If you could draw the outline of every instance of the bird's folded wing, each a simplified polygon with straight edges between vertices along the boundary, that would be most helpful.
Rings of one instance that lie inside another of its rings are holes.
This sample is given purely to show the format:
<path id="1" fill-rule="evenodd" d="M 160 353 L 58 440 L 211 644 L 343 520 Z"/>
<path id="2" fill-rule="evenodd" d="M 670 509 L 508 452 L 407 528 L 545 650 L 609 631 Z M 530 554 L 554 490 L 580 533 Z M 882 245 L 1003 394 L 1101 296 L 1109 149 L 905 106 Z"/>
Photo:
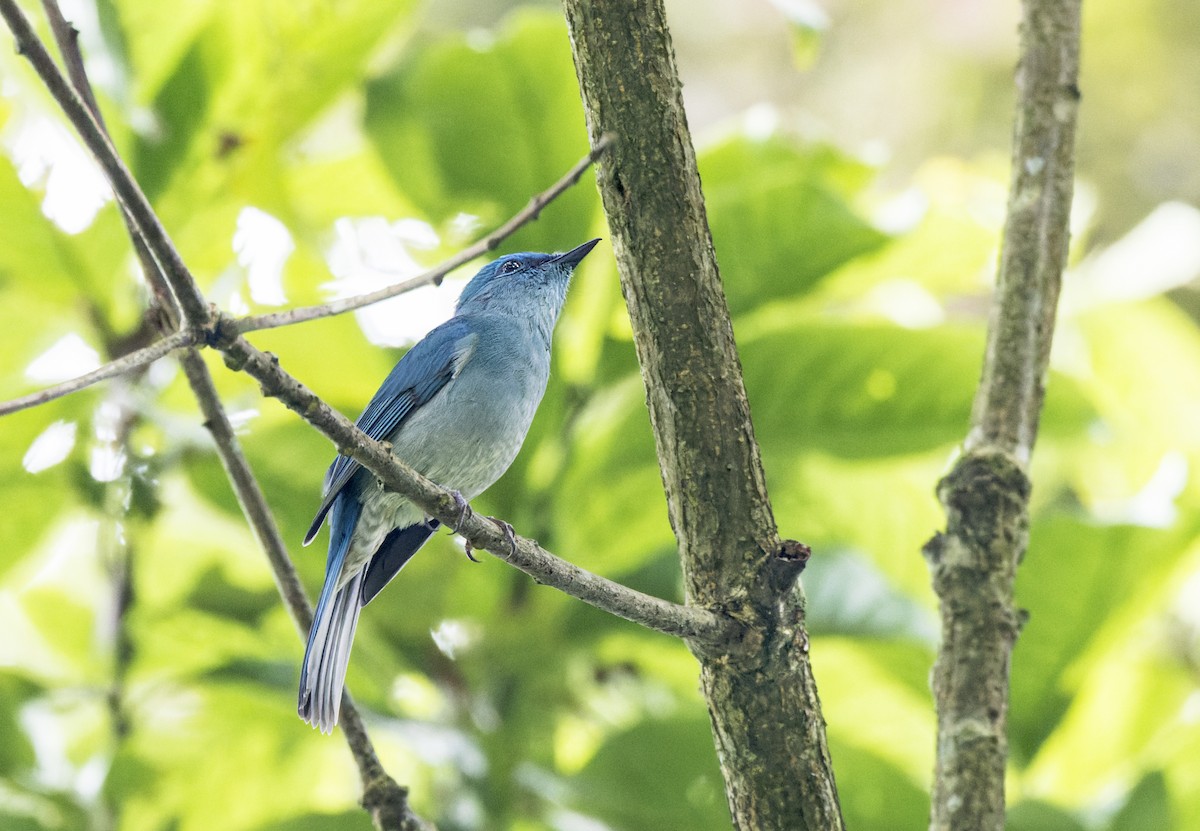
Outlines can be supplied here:
<path id="1" fill-rule="evenodd" d="M 463 319 L 453 318 L 432 331 L 405 354 L 385 380 L 356 423 L 371 439 L 386 440 L 414 412 L 430 400 L 444 387 L 457 376 L 473 354 L 478 337 Z M 350 457 L 339 455 L 327 471 L 322 503 L 304 540 L 306 546 L 315 537 L 336 496 L 348 483 L 361 465 Z"/>

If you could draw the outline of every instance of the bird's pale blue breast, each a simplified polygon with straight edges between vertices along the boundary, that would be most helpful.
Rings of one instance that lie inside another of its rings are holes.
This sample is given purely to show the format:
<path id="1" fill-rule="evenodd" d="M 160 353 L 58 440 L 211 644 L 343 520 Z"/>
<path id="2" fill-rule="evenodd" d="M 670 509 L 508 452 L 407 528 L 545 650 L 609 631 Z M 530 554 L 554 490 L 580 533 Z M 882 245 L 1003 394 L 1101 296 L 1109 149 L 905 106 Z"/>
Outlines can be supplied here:
<path id="1" fill-rule="evenodd" d="M 383 438 L 393 443 L 393 454 L 427 477 L 471 500 L 484 491 L 509 468 L 521 447 L 546 386 L 550 362 L 548 344 L 529 325 L 508 315 L 472 315 L 456 318 L 455 338 L 446 341 L 455 356 L 429 365 L 449 367 L 447 380 L 419 407 L 412 407 L 395 423 L 377 415 L 371 425 L 396 424 Z M 371 557 L 391 529 L 424 521 L 425 513 L 399 494 L 384 491 L 371 473 L 361 469 L 347 482 L 364 506 L 342 573 L 351 575 Z"/>
<path id="2" fill-rule="evenodd" d="M 356 423 L 369 436 L 377 440 L 388 440 L 415 411 L 432 400 L 441 390 L 457 376 L 473 351 L 477 337 L 463 318 L 453 318 L 432 331 L 403 356 L 378 390 Z M 322 503 L 305 539 L 306 545 L 314 537 L 337 495 L 360 469 L 360 465 L 348 456 L 337 456 L 326 474 Z"/>

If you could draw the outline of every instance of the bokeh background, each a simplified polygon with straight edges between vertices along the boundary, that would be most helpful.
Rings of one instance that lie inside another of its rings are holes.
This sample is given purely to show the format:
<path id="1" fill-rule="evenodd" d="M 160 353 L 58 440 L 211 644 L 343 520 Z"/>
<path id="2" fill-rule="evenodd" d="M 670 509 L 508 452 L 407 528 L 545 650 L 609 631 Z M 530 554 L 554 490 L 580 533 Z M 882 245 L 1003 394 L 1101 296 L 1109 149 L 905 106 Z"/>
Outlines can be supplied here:
<path id="1" fill-rule="evenodd" d="M 883 831 L 926 827 L 935 724 L 928 684 L 938 625 L 920 545 L 943 523 L 932 490 L 963 436 L 978 372 L 1005 199 L 1019 8 L 1015 2 L 834 0 L 675 0 L 668 5 L 713 228 L 780 530 L 815 548 L 805 580 L 815 666 L 848 826 Z M 1018 579 L 1018 600 L 1029 616 L 1013 659 L 1009 827 L 1023 831 L 1193 829 L 1200 821 L 1200 367 L 1200 101 L 1200 6 L 1179 0 L 1138 3 L 1086 3 L 1074 242 L 1034 472 L 1032 541 Z M 0 420 L 0 820 L 5 831 L 295 831 L 369 828 L 345 744 L 312 732 L 293 713 L 301 645 L 230 492 L 180 372 L 169 359 L 138 375 Z M 77 25 L 113 136 L 212 300 L 234 313 L 266 311 L 368 290 L 429 266 L 522 206 L 586 152 L 586 137 L 562 14 L 553 2 L 361 0 L 81 0 L 63 6 Z M 387 766 L 441 829 L 690 829 L 726 827 L 727 813 L 694 663 L 684 646 L 573 602 L 491 559 L 472 565 L 446 534 L 435 539 L 363 616 L 348 678 Z M 581 268 L 558 332 L 553 382 L 518 463 L 477 505 L 582 566 L 677 600 L 682 591 L 638 373 L 610 250 L 603 246 Z M 30 71 L 9 48 L 0 52 L 0 397 L 9 398 L 87 370 L 128 346 L 146 302 L 118 215 L 97 173 Z M 341 411 L 356 415 L 405 346 L 448 315 L 461 278 L 353 314 L 251 336 Z M 333 449 L 321 436 L 208 356 L 299 569 L 315 591 L 326 541 L 300 548 Z M 507 245 L 507 250 L 564 250 L 607 229 L 588 177 Z"/>

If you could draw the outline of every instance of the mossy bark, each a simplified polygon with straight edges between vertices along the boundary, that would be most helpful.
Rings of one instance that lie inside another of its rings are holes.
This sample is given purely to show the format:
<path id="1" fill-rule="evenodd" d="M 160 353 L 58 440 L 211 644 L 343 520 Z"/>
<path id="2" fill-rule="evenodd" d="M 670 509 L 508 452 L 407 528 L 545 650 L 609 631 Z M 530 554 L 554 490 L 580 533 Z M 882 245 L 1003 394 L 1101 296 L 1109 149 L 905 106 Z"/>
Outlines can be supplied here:
<path id="1" fill-rule="evenodd" d="M 1030 482 L 1026 471 L 1037 433 L 1062 272 L 1066 263 L 1073 182 L 1074 138 L 1078 106 L 1079 0 L 1025 0 L 1009 203 L 983 370 L 962 455 L 937 489 L 947 516 L 947 529 L 924 547 L 942 615 L 942 641 L 932 681 L 938 714 L 938 742 L 931 815 L 933 831 L 1002 831 L 1005 820 L 1006 723 L 1011 656 L 1021 621 L 1013 598 L 1014 575 L 1028 543 Z"/>
<path id="2" fill-rule="evenodd" d="M 803 624 L 803 598 L 795 583 L 803 560 L 780 540 L 770 507 L 728 311 L 715 257 L 668 30 L 661 1 L 564 0 L 592 144 L 611 133 L 616 140 L 597 172 L 644 378 L 671 521 L 679 544 L 689 603 L 724 613 L 744 623 L 751 635 L 734 649 L 713 651 L 695 647 L 735 826 L 744 829 L 839 829 L 843 826 Z"/>

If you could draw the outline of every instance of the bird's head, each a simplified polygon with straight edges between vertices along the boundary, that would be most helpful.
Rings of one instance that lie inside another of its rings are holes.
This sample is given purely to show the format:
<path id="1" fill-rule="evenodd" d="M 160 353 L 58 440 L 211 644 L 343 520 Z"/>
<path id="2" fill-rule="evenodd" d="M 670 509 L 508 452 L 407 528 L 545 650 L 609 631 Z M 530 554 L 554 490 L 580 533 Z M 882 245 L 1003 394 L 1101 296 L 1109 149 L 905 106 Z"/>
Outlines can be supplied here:
<path id="1" fill-rule="evenodd" d="M 497 259 L 484 266 L 466 286 L 458 299 L 456 312 L 483 310 L 492 307 L 506 307 L 518 310 L 532 303 L 544 302 L 554 306 L 555 317 L 565 297 L 570 277 L 576 267 L 600 240 L 593 239 L 567 252 L 558 254 L 538 253 L 517 253 Z"/>

